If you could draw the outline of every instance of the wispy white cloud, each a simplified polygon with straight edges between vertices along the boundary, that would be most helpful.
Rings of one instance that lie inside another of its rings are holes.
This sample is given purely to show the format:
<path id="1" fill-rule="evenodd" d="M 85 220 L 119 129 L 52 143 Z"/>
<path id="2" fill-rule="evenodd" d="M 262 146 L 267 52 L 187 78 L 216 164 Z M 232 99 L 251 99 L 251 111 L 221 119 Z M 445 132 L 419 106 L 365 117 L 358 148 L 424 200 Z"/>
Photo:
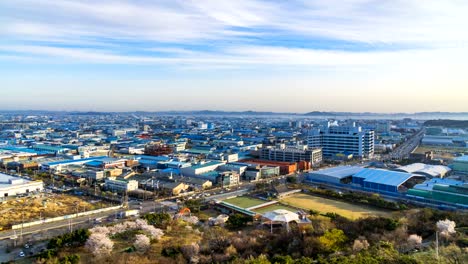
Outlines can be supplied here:
<path id="1" fill-rule="evenodd" d="M 296 34 L 306 37 L 323 37 L 348 41 L 403 43 L 432 45 L 436 43 L 449 43 L 453 41 L 468 41 L 468 36 L 464 32 L 468 25 L 468 2 L 461 0 L 394 0 L 390 1 L 368 0 L 343 0 L 271 1 L 249 0 L 228 1 L 210 0 L 184 1 L 180 0 L 140 1 L 128 1 L 106 0 L 100 1 L 78 0 L 73 1 L 67 0 L 56 1 L 44 0 L 5 0 L 0 3 L 0 13 L 4 25 L 1 32 L 7 36 L 17 38 L 58 36 L 79 38 L 86 37 L 97 37 L 119 39 L 136 38 L 140 40 L 163 41 L 169 42 L 220 39 L 230 36 L 253 35 L 247 30 L 254 30 L 258 34 Z"/>
<path id="2" fill-rule="evenodd" d="M 452 56 L 452 46 L 465 49 L 468 42 L 468 34 L 464 33 L 468 27 L 468 2 L 463 0 L 394 0 L 390 1 L 370 0 L 306 0 L 284 1 L 240 0 L 233 1 L 209 0 L 170 0 L 150 1 L 110 0 L 95 1 L 89 0 L 5 0 L 0 2 L 0 43 L 4 43 L 0 48 L 4 55 L 10 55 L 14 58 L 55 58 L 64 62 L 148 64 L 161 64 L 190 66 L 194 64 L 206 67 L 232 67 L 244 65 L 370 65 L 384 63 L 408 56 L 430 55 L 427 49 L 436 49 L 438 54 L 444 49 Z M 342 50 L 328 51 L 318 49 L 311 45 L 317 39 L 347 43 L 351 42 L 357 45 L 387 44 L 409 48 L 391 52 L 382 50 L 359 52 Z M 281 46 L 271 44 L 279 39 L 287 39 Z M 199 50 L 191 45 L 212 47 Z M 292 40 L 296 46 L 288 46 L 288 40 Z M 133 45 L 134 41 L 144 46 Z"/>

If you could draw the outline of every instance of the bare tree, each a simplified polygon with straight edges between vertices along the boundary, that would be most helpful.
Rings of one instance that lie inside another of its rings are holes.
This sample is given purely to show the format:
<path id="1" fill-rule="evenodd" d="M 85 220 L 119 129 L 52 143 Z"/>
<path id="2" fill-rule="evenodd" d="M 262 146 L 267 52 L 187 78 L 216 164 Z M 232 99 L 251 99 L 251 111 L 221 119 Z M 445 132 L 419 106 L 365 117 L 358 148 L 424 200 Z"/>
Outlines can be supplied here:
<path id="1" fill-rule="evenodd" d="M 181 247 L 182 254 L 183 254 L 187 261 L 188 261 L 191 263 L 197 263 L 198 261 L 198 256 L 200 248 L 198 244 L 197 243 L 193 243 L 191 244 L 185 245 Z"/>

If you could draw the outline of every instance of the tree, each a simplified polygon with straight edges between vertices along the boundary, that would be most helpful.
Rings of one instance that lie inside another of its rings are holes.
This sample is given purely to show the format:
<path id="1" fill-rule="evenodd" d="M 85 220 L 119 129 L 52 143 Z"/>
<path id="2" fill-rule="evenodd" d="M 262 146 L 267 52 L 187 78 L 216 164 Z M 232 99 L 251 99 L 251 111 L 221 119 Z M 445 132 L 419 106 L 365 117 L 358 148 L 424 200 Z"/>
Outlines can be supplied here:
<path id="1" fill-rule="evenodd" d="M 137 234 L 135 237 L 134 245 L 135 249 L 139 251 L 144 252 L 150 247 L 150 239 L 145 235 L 141 234 Z"/>
<path id="2" fill-rule="evenodd" d="M 92 233 L 86 242 L 85 247 L 88 251 L 90 251 L 93 255 L 97 257 L 101 257 L 107 255 L 109 255 L 112 251 L 114 243 L 113 242 L 108 236 L 102 233 Z"/>
<path id="3" fill-rule="evenodd" d="M 407 240 L 408 244 L 411 249 L 418 247 L 422 244 L 422 237 L 415 234 L 413 234 L 409 236 Z"/>
<path id="4" fill-rule="evenodd" d="M 204 232 L 204 241 L 206 241 L 211 252 L 216 253 L 224 253 L 225 249 L 231 245 L 230 235 L 229 234 L 226 229 L 225 229 L 218 227 L 213 227 Z"/>
<path id="5" fill-rule="evenodd" d="M 148 213 L 150 214 L 145 214 L 142 218 L 146 220 L 148 223 L 157 227 L 164 228 L 167 223 L 171 220 L 171 216 L 169 214 L 165 213 Z"/>
<path id="6" fill-rule="evenodd" d="M 361 238 L 356 239 L 353 244 L 353 251 L 356 252 L 357 252 L 368 249 L 369 248 L 369 244 L 365 237 L 359 237 Z"/>
<path id="7" fill-rule="evenodd" d="M 344 244 L 347 240 L 347 238 L 343 231 L 339 229 L 332 229 L 327 231 L 326 231 L 324 235 L 320 237 L 319 238 L 319 242 L 324 246 L 327 251 L 337 251 L 341 250 Z"/>
<path id="8" fill-rule="evenodd" d="M 267 258 L 266 256 L 262 254 L 256 258 L 252 257 L 252 256 L 244 262 L 246 263 L 244 264 L 271 264 L 271 263 Z"/>
<path id="9" fill-rule="evenodd" d="M 229 228 L 235 229 L 243 227 L 250 221 L 252 221 L 252 217 L 237 213 L 230 215 L 226 223 Z"/>
<path id="10" fill-rule="evenodd" d="M 193 243 L 191 244 L 185 245 L 181 247 L 181 251 L 186 260 L 192 263 L 195 263 L 200 250 L 200 248 L 198 244 L 197 243 Z"/>
<path id="11" fill-rule="evenodd" d="M 288 176 L 286 179 L 287 182 L 290 183 L 294 184 L 297 183 L 297 177 L 293 176 Z"/>
<path id="12" fill-rule="evenodd" d="M 452 264 L 457 264 L 468 263 L 468 256 L 467 252 L 454 244 L 452 244 L 446 247 L 442 247 L 440 253 L 442 257 L 447 263 Z"/>
<path id="13" fill-rule="evenodd" d="M 274 256 L 271 260 L 272 263 L 277 264 L 294 264 L 295 262 L 292 258 L 292 257 L 288 255 L 286 256 L 282 256 L 276 255 L 278 256 Z"/>
<path id="14" fill-rule="evenodd" d="M 443 220 L 439 220 L 436 225 L 438 230 L 442 236 L 448 237 L 452 234 L 456 233 L 455 229 L 456 225 L 454 221 L 451 221 L 447 219 Z"/>

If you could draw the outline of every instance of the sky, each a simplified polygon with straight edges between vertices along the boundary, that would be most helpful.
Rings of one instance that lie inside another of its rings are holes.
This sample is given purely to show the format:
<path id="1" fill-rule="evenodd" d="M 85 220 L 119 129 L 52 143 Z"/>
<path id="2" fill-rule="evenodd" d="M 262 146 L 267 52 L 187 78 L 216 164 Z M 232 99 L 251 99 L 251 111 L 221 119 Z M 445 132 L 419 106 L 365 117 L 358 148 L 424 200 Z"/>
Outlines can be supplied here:
<path id="1" fill-rule="evenodd" d="M 301 112 L 320 111 L 379 112 L 412 112 L 437 111 L 468 112 L 468 0 L 268 0 L 131 0 L 0 0 L 0 109 L 4 110 L 133 111 L 196 110 Z"/>

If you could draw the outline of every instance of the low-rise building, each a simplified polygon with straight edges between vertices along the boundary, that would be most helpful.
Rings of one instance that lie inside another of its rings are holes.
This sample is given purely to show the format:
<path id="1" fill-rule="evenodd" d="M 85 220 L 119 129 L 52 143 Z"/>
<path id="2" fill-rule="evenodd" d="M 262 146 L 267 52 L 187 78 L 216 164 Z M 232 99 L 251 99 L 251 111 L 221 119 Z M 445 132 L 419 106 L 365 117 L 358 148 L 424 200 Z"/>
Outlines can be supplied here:
<path id="1" fill-rule="evenodd" d="M 27 180 L 22 178 L 0 173 L 0 199 L 11 196 L 16 196 L 30 193 L 31 192 L 39 192 L 43 191 L 43 181 L 33 181 Z"/>
<path id="2" fill-rule="evenodd" d="M 408 165 L 397 168 L 394 170 L 397 171 L 406 172 L 414 174 L 419 174 L 425 176 L 429 178 L 441 178 L 451 171 L 450 167 L 439 165 L 432 165 L 421 163 L 414 163 Z"/>
<path id="3" fill-rule="evenodd" d="M 138 189 L 138 181 L 134 180 L 133 180 L 118 179 L 114 177 L 110 177 L 105 180 L 105 187 L 107 190 L 119 192 L 133 191 Z"/>
<path id="4" fill-rule="evenodd" d="M 224 162 L 216 161 L 211 161 L 203 163 L 202 163 L 188 167 L 182 168 L 180 170 L 182 175 L 193 176 L 193 175 L 197 175 L 216 170 L 220 166 L 225 164 Z"/>
<path id="5" fill-rule="evenodd" d="M 464 174 L 468 174 L 468 155 L 463 155 L 465 156 L 458 157 L 454 159 L 451 165 L 450 165 L 453 170 L 455 173 Z"/>
<path id="6" fill-rule="evenodd" d="M 267 147 L 260 149 L 259 154 L 260 159 L 267 160 L 276 161 L 291 162 L 295 162 L 304 161 L 309 162 L 313 166 L 318 166 L 322 161 L 322 148 L 306 149 L 301 149 L 290 147 L 286 147 L 283 145 L 278 148 Z"/>

